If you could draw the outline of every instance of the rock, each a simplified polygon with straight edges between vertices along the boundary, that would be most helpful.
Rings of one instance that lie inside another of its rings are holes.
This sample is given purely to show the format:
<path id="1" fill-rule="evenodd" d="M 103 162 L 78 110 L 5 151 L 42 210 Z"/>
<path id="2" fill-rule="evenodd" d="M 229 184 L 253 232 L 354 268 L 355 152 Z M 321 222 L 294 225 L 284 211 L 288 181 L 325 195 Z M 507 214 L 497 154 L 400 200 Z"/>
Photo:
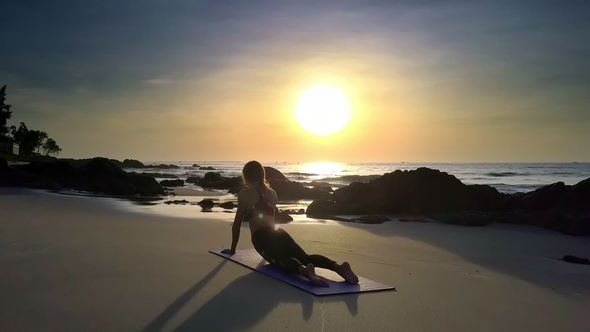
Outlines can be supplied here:
<path id="1" fill-rule="evenodd" d="M 286 210 L 281 210 L 289 214 L 295 214 L 300 215 L 305 214 L 305 210 L 303 209 L 284 209 Z"/>
<path id="2" fill-rule="evenodd" d="M 137 160 L 131 159 L 125 159 L 124 161 L 123 159 L 122 166 L 124 168 L 144 168 L 145 166 L 144 164 Z"/>
<path id="3" fill-rule="evenodd" d="M 558 182 L 537 189 L 524 195 L 520 199 L 520 206 L 526 209 L 535 210 L 547 210 L 562 205 L 568 190 L 567 186 L 562 182 Z"/>
<path id="4" fill-rule="evenodd" d="M 590 265 L 590 259 L 579 257 L 578 257 L 571 255 L 567 255 L 563 256 L 562 260 L 566 262 L 577 264 Z"/>
<path id="5" fill-rule="evenodd" d="M 215 205 L 215 202 L 211 199 L 204 199 L 197 203 L 197 204 L 202 207 L 203 210 L 208 210 L 212 209 Z"/>
<path id="6" fill-rule="evenodd" d="M 178 179 L 174 179 L 176 180 L 164 180 L 160 181 L 160 183 L 162 186 L 171 187 L 179 187 L 184 186 L 184 180 Z"/>
<path id="7" fill-rule="evenodd" d="M 502 209 L 506 203 L 505 196 L 492 187 L 483 185 L 465 185 L 455 177 L 446 173 L 427 168 L 419 168 L 415 170 L 405 171 L 398 170 L 384 175 L 367 183 L 354 182 L 347 186 L 336 190 L 331 199 L 312 203 L 307 210 L 307 215 L 360 214 L 394 214 L 399 213 L 422 214 L 453 212 L 469 210 L 493 210 Z"/>
<path id="8" fill-rule="evenodd" d="M 206 166 L 199 166 L 199 168 L 198 166 L 199 170 L 215 170 L 215 168 L 214 167 Z"/>
<path id="9" fill-rule="evenodd" d="M 280 201 L 290 200 L 307 199 L 316 199 L 327 195 L 327 191 L 316 188 L 309 188 L 300 183 L 293 181 L 291 181 L 278 170 L 272 167 L 265 167 L 265 171 L 267 180 L 272 188 L 276 191 Z"/>
<path id="10" fill-rule="evenodd" d="M 223 177 L 220 173 L 216 172 L 207 172 L 202 179 L 198 180 L 195 184 L 196 184 L 204 188 L 210 189 L 231 189 L 237 187 L 241 187 L 241 177 Z"/>
<path id="11" fill-rule="evenodd" d="M 163 187 L 152 177 L 141 174 L 124 172 L 114 161 L 104 158 L 94 158 L 86 160 L 78 160 L 74 162 L 61 160 L 45 162 L 34 162 L 24 165 L 14 166 L 13 174 L 14 180 L 12 185 L 49 189 L 58 189 L 67 188 L 77 190 L 123 196 L 138 195 L 148 196 L 163 194 Z"/>
<path id="12" fill-rule="evenodd" d="M 185 180 L 187 183 L 198 184 L 202 179 L 201 177 L 195 176 L 191 176 L 189 177 Z"/>
<path id="13" fill-rule="evenodd" d="M 328 192 L 332 192 L 332 186 L 330 183 L 322 181 L 312 181 L 308 184 L 312 187 L 315 188 L 322 189 Z"/>
<path id="14" fill-rule="evenodd" d="M 265 166 L 264 168 L 267 181 L 271 182 L 276 181 L 288 181 L 287 177 L 278 170 L 275 168 L 269 166 Z"/>
<path id="15" fill-rule="evenodd" d="M 224 202 L 219 204 L 219 207 L 230 210 L 235 208 L 236 206 L 236 204 L 232 201 L 227 201 L 229 202 Z"/>
<path id="16" fill-rule="evenodd" d="M 146 165 L 145 168 L 149 168 L 164 169 L 179 169 L 180 167 L 176 165 L 170 164 L 158 164 L 156 165 Z"/>
<path id="17" fill-rule="evenodd" d="M 192 164 L 191 167 L 196 168 L 202 167 L 200 165 L 196 164 Z"/>
<path id="18" fill-rule="evenodd" d="M 275 214 L 275 222 L 281 224 L 289 223 L 289 222 L 293 221 L 293 218 L 286 212 L 288 211 L 283 211 L 276 209 Z"/>
<path id="19" fill-rule="evenodd" d="M 185 205 L 191 203 L 188 200 L 185 199 L 181 200 L 170 200 L 163 202 L 168 205 L 173 204 Z"/>

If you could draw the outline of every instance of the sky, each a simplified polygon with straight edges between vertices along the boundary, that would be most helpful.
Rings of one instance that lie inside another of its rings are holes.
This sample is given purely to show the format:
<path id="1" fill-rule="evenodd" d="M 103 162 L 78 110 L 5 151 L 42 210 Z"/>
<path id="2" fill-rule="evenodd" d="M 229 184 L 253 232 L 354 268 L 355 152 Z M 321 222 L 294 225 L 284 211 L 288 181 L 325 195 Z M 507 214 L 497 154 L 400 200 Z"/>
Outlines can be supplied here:
<path id="1" fill-rule="evenodd" d="M 192 1 L 153 0 L 133 1 L 49 1 L 3 0 L 0 5 L 0 84 L 8 84 L 8 102 L 13 105 L 12 125 L 24 121 L 31 128 L 44 130 L 62 146 L 64 158 L 100 156 L 146 160 L 222 160 L 384 162 L 495 162 L 590 161 L 590 3 L 586 1 L 229 1 Z M 300 128 L 293 113 L 299 97 L 307 88 L 322 83 L 340 88 L 350 100 L 351 118 L 349 125 L 339 133 L 321 138 Z"/>

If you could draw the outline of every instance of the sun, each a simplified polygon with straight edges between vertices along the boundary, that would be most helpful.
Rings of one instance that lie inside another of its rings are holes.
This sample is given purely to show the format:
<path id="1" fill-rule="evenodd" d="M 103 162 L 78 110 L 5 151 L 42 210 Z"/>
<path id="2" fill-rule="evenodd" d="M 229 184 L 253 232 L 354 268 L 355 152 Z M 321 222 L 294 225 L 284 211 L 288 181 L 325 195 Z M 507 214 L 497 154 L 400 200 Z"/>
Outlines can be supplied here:
<path id="1" fill-rule="evenodd" d="M 321 136 L 326 136 L 340 131 L 346 127 L 349 122 L 351 117 L 350 110 L 350 105 L 347 97 L 341 90 L 336 87 L 327 85 L 318 85 L 310 88 L 303 92 L 299 99 L 295 110 L 295 114 L 298 122 L 303 129 L 314 134 Z"/>

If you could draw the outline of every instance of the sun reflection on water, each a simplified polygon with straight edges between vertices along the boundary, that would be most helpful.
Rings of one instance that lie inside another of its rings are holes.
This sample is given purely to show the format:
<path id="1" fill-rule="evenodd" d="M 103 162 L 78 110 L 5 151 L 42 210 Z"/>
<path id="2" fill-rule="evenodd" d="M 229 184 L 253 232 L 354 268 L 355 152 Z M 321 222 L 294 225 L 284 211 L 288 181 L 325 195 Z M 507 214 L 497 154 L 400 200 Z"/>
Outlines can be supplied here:
<path id="1" fill-rule="evenodd" d="M 324 161 L 320 162 L 310 162 L 302 165 L 302 172 L 317 175 L 324 177 L 331 176 L 338 176 L 342 174 L 343 168 L 343 164 L 335 162 L 329 162 Z"/>

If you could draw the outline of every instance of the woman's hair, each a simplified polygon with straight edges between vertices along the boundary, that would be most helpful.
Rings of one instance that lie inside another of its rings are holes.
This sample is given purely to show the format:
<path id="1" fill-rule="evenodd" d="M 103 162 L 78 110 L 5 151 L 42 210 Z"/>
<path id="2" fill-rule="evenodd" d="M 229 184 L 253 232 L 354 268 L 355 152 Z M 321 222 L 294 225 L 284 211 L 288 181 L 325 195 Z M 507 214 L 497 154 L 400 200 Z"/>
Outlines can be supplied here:
<path id="1" fill-rule="evenodd" d="M 245 185 L 254 185 L 258 184 L 266 188 L 270 187 L 266 179 L 265 170 L 263 166 L 257 161 L 249 161 L 244 165 L 242 172 L 242 178 Z"/>

